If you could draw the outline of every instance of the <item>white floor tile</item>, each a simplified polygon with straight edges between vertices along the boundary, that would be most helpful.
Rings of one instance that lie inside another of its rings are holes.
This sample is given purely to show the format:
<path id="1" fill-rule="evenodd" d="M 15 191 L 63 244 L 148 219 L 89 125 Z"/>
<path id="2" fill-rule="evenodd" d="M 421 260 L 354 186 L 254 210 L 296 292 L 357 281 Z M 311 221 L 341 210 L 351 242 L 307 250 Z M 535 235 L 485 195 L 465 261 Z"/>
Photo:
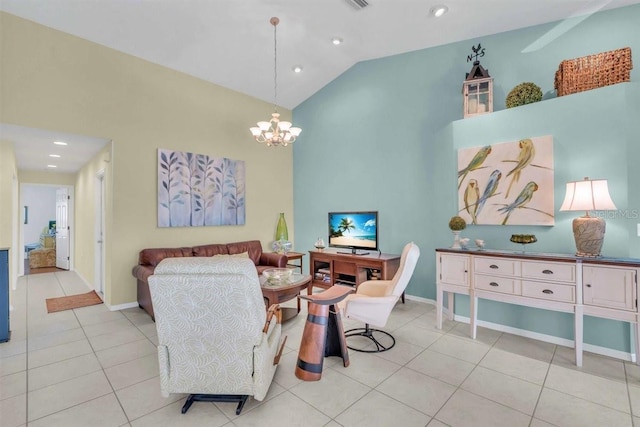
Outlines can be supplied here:
<path id="1" fill-rule="evenodd" d="M 428 350 L 426 350 L 406 365 L 409 368 L 417 371 L 455 386 L 459 386 L 473 370 L 475 366 L 474 364 L 446 355 Z"/>
<path id="2" fill-rule="evenodd" d="M 462 389 L 491 400 L 495 402 L 509 407 L 529 415 L 533 414 L 536 404 L 542 388 L 541 386 L 482 367 L 477 367 L 473 371 L 461 386 Z"/>
<path id="3" fill-rule="evenodd" d="M 285 391 L 267 402 L 268 404 L 259 405 L 252 409 L 247 411 L 243 411 L 237 418 L 233 419 L 233 425 L 239 427 L 248 427 L 279 426 L 286 422 L 287 425 L 304 427 L 325 426 L 331 419 L 310 405 L 288 391 Z"/>
<path id="4" fill-rule="evenodd" d="M 549 364 L 535 359 L 495 348 L 492 348 L 483 359 L 479 365 L 490 369 L 540 385 L 543 384 L 549 368 Z"/>
<path id="5" fill-rule="evenodd" d="M 307 382 L 301 382 L 295 386 L 289 389 L 289 391 L 325 414 L 332 418 L 339 414 L 371 390 L 371 388 L 331 369 L 327 369 L 322 373 L 322 377 L 319 381 Z"/>
<path id="6" fill-rule="evenodd" d="M 158 357 L 154 354 L 150 354 L 141 358 L 137 359 L 105 369 L 104 371 L 114 390 L 118 390 L 132 385 L 155 377 L 159 375 Z"/>
<path id="7" fill-rule="evenodd" d="M 192 405 L 186 414 L 181 413 L 183 402 L 178 401 L 139 418 L 131 423 L 131 427 L 172 427 L 176 426 L 185 427 L 199 427 L 203 426 L 218 427 L 229 424 L 229 420 L 213 403 L 199 403 Z"/>
<path id="8" fill-rule="evenodd" d="M 405 427 L 420 426 L 425 426 L 430 420 L 429 416 L 412 408 L 377 391 L 373 390 L 341 414 L 334 419 L 343 426 L 362 427 L 374 427 L 401 426 Z"/>
<path id="9" fill-rule="evenodd" d="M 450 385 L 438 380 L 416 372 L 407 368 L 403 368 L 395 373 L 376 388 L 376 390 L 384 394 L 417 410 L 430 416 L 434 416 L 456 390 L 456 387 Z"/>
<path id="10" fill-rule="evenodd" d="M 116 395 L 126 414 L 129 420 L 133 421 L 141 417 L 177 401 L 184 401 L 186 395 L 182 394 L 173 394 L 166 398 L 161 395 L 159 377 L 155 377 L 150 379 L 116 391 Z"/>
<path id="11" fill-rule="evenodd" d="M 27 394 L 22 394 L 8 399 L 0 400 L 1 425 L 4 427 L 14 427 L 26 425 L 27 419 Z"/>
<path id="12" fill-rule="evenodd" d="M 446 334 L 429 347 L 429 350 L 455 357 L 468 362 L 476 364 L 482 360 L 482 359 L 490 349 L 488 345 L 477 342 L 462 339 Z"/>
<path id="13" fill-rule="evenodd" d="M 76 357 L 36 368 L 30 369 L 28 373 L 28 390 L 32 391 L 85 375 L 102 369 L 96 357 L 92 352 L 85 355 Z"/>
<path id="14" fill-rule="evenodd" d="M 99 371 L 30 392 L 28 396 L 28 418 L 30 422 L 54 413 L 94 399 L 113 392 L 103 372 Z"/>
<path id="15" fill-rule="evenodd" d="M 25 353 L 13 356 L 5 357 L 0 359 L 0 376 L 7 375 L 26 370 L 26 361 L 27 357 Z"/>
<path id="16" fill-rule="evenodd" d="M 540 399 L 535 412 L 534 417 L 558 426 L 569 427 L 596 427 L 609 426 L 624 427 L 632 425 L 631 416 L 627 414 L 572 396 L 549 389 L 544 388 L 542 392 Z"/>
<path id="17" fill-rule="evenodd" d="M 152 354 L 157 355 L 157 347 L 147 339 L 145 338 L 140 340 L 135 341 L 118 346 L 110 348 L 104 350 L 96 351 L 96 355 L 103 368 L 107 368 Z"/>
<path id="18" fill-rule="evenodd" d="M 23 371 L 11 374 L 0 377 L 0 400 L 8 399 L 9 398 L 24 394 L 27 392 L 27 375 L 26 371 Z"/>
<path id="19" fill-rule="evenodd" d="M 117 427 L 127 423 L 127 419 L 114 394 L 107 394 L 107 395 L 88 401 L 29 423 L 29 427 L 59 427 L 80 426 L 103 427 Z"/>
<path id="20" fill-rule="evenodd" d="M 629 399 L 627 395 L 627 388 L 626 384 L 554 365 L 551 365 L 545 384 L 546 388 L 552 389 L 602 405 L 624 412 L 630 413 Z"/>
<path id="21" fill-rule="evenodd" d="M 350 365 L 345 368 L 341 364 L 333 368 L 340 373 L 345 375 L 370 387 L 375 387 L 390 376 L 395 372 L 400 369 L 400 365 L 393 363 L 377 357 L 371 354 L 364 353 L 352 354 L 350 356 Z"/>
<path id="22" fill-rule="evenodd" d="M 437 414 L 437 419 L 453 427 L 513 427 L 528 426 L 530 421 L 531 417 L 515 410 L 463 390 L 458 390 Z"/>
<path id="23" fill-rule="evenodd" d="M 80 356 L 92 353 L 93 351 L 86 338 L 78 341 L 34 351 L 28 353 L 28 365 L 29 369 L 54 363 Z"/>

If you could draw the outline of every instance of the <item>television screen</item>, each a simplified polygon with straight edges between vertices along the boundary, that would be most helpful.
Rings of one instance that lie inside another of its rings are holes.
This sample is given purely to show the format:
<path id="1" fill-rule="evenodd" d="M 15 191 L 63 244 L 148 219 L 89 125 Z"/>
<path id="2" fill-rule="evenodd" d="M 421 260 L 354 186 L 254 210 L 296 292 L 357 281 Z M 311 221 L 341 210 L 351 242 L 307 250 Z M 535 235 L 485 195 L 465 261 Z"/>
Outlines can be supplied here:
<path id="1" fill-rule="evenodd" d="M 367 211 L 365 212 L 331 212 L 328 214 L 329 232 L 329 247 L 350 248 L 355 255 L 355 249 L 367 249 L 378 250 L 378 211 Z"/>

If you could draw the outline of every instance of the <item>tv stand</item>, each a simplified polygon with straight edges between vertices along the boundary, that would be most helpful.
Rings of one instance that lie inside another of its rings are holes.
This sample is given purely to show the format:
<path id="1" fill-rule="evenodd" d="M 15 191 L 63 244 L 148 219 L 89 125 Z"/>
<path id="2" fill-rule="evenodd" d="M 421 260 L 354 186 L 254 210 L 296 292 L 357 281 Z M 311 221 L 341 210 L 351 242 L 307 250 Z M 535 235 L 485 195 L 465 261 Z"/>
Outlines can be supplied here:
<path id="1" fill-rule="evenodd" d="M 358 253 L 357 250 L 358 249 L 352 249 L 351 252 L 336 252 L 339 254 L 353 255 L 362 256 L 367 255 L 370 253 L 368 252 L 362 252 Z"/>
<path id="2" fill-rule="evenodd" d="M 369 280 L 391 280 L 400 266 L 400 255 L 388 254 L 375 254 L 328 252 L 310 251 L 310 273 L 312 280 L 308 288 L 308 294 L 310 295 L 314 286 L 327 289 L 336 284 L 351 286 L 356 288 L 363 282 Z"/>

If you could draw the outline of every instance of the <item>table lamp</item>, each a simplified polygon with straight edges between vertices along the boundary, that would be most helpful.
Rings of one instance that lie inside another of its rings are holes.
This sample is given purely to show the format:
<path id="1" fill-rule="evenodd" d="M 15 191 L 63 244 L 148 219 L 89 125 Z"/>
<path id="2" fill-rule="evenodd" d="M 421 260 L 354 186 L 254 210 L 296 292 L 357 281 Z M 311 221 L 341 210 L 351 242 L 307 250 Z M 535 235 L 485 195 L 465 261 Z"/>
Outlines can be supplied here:
<path id="1" fill-rule="evenodd" d="M 560 211 L 586 211 L 585 216 L 579 217 L 573 220 L 573 230 L 577 251 L 576 256 L 585 257 L 595 257 L 600 256 L 606 227 L 606 223 L 604 219 L 599 217 L 592 217 L 588 214 L 590 210 L 615 210 L 617 209 L 609 194 L 607 180 L 602 179 L 594 180 L 585 177 L 583 181 L 574 181 L 566 183 L 566 195 Z"/>

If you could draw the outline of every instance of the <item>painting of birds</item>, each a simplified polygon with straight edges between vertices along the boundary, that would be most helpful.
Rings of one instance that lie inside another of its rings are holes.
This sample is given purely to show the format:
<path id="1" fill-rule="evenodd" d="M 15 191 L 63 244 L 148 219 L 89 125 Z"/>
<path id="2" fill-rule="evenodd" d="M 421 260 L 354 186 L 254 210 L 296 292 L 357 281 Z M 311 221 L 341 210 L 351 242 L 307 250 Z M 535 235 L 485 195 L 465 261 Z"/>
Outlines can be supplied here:
<path id="1" fill-rule="evenodd" d="M 491 174 L 483 192 L 477 203 L 476 217 L 480 215 L 482 209 L 486 202 L 490 197 L 494 196 L 498 188 L 499 184 L 502 174 L 500 170 L 496 169 Z"/>
<path id="2" fill-rule="evenodd" d="M 520 151 L 517 159 L 517 163 L 515 167 L 507 174 L 507 177 L 512 176 L 511 180 L 506 193 L 505 198 L 508 198 L 509 194 L 514 183 L 516 183 L 519 181 L 522 170 L 530 164 L 535 156 L 535 147 L 533 142 L 530 138 L 519 140 L 519 145 Z"/>
<path id="3" fill-rule="evenodd" d="M 464 200 L 465 208 L 471 217 L 473 224 L 477 224 L 476 214 L 478 207 L 478 203 L 480 196 L 478 183 L 476 179 L 470 179 L 468 184 L 464 193 Z"/>
<path id="4" fill-rule="evenodd" d="M 505 214 L 505 216 L 501 224 L 502 225 L 506 225 L 510 215 L 516 209 L 522 208 L 532 200 L 534 192 L 538 190 L 538 184 L 530 180 L 522 190 L 513 202 L 503 207 L 498 209 L 498 212 Z"/>
<path id="5" fill-rule="evenodd" d="M 469 164 L 463 169 L 458 171 L 458 176 L 459 180 L 458 189 L 460 189 L 462 183 L 468 174 L 470 172 L 479 169 L 485 161 L 492 150 L 490 145 L 481 148 L 474 156 Z"/>

